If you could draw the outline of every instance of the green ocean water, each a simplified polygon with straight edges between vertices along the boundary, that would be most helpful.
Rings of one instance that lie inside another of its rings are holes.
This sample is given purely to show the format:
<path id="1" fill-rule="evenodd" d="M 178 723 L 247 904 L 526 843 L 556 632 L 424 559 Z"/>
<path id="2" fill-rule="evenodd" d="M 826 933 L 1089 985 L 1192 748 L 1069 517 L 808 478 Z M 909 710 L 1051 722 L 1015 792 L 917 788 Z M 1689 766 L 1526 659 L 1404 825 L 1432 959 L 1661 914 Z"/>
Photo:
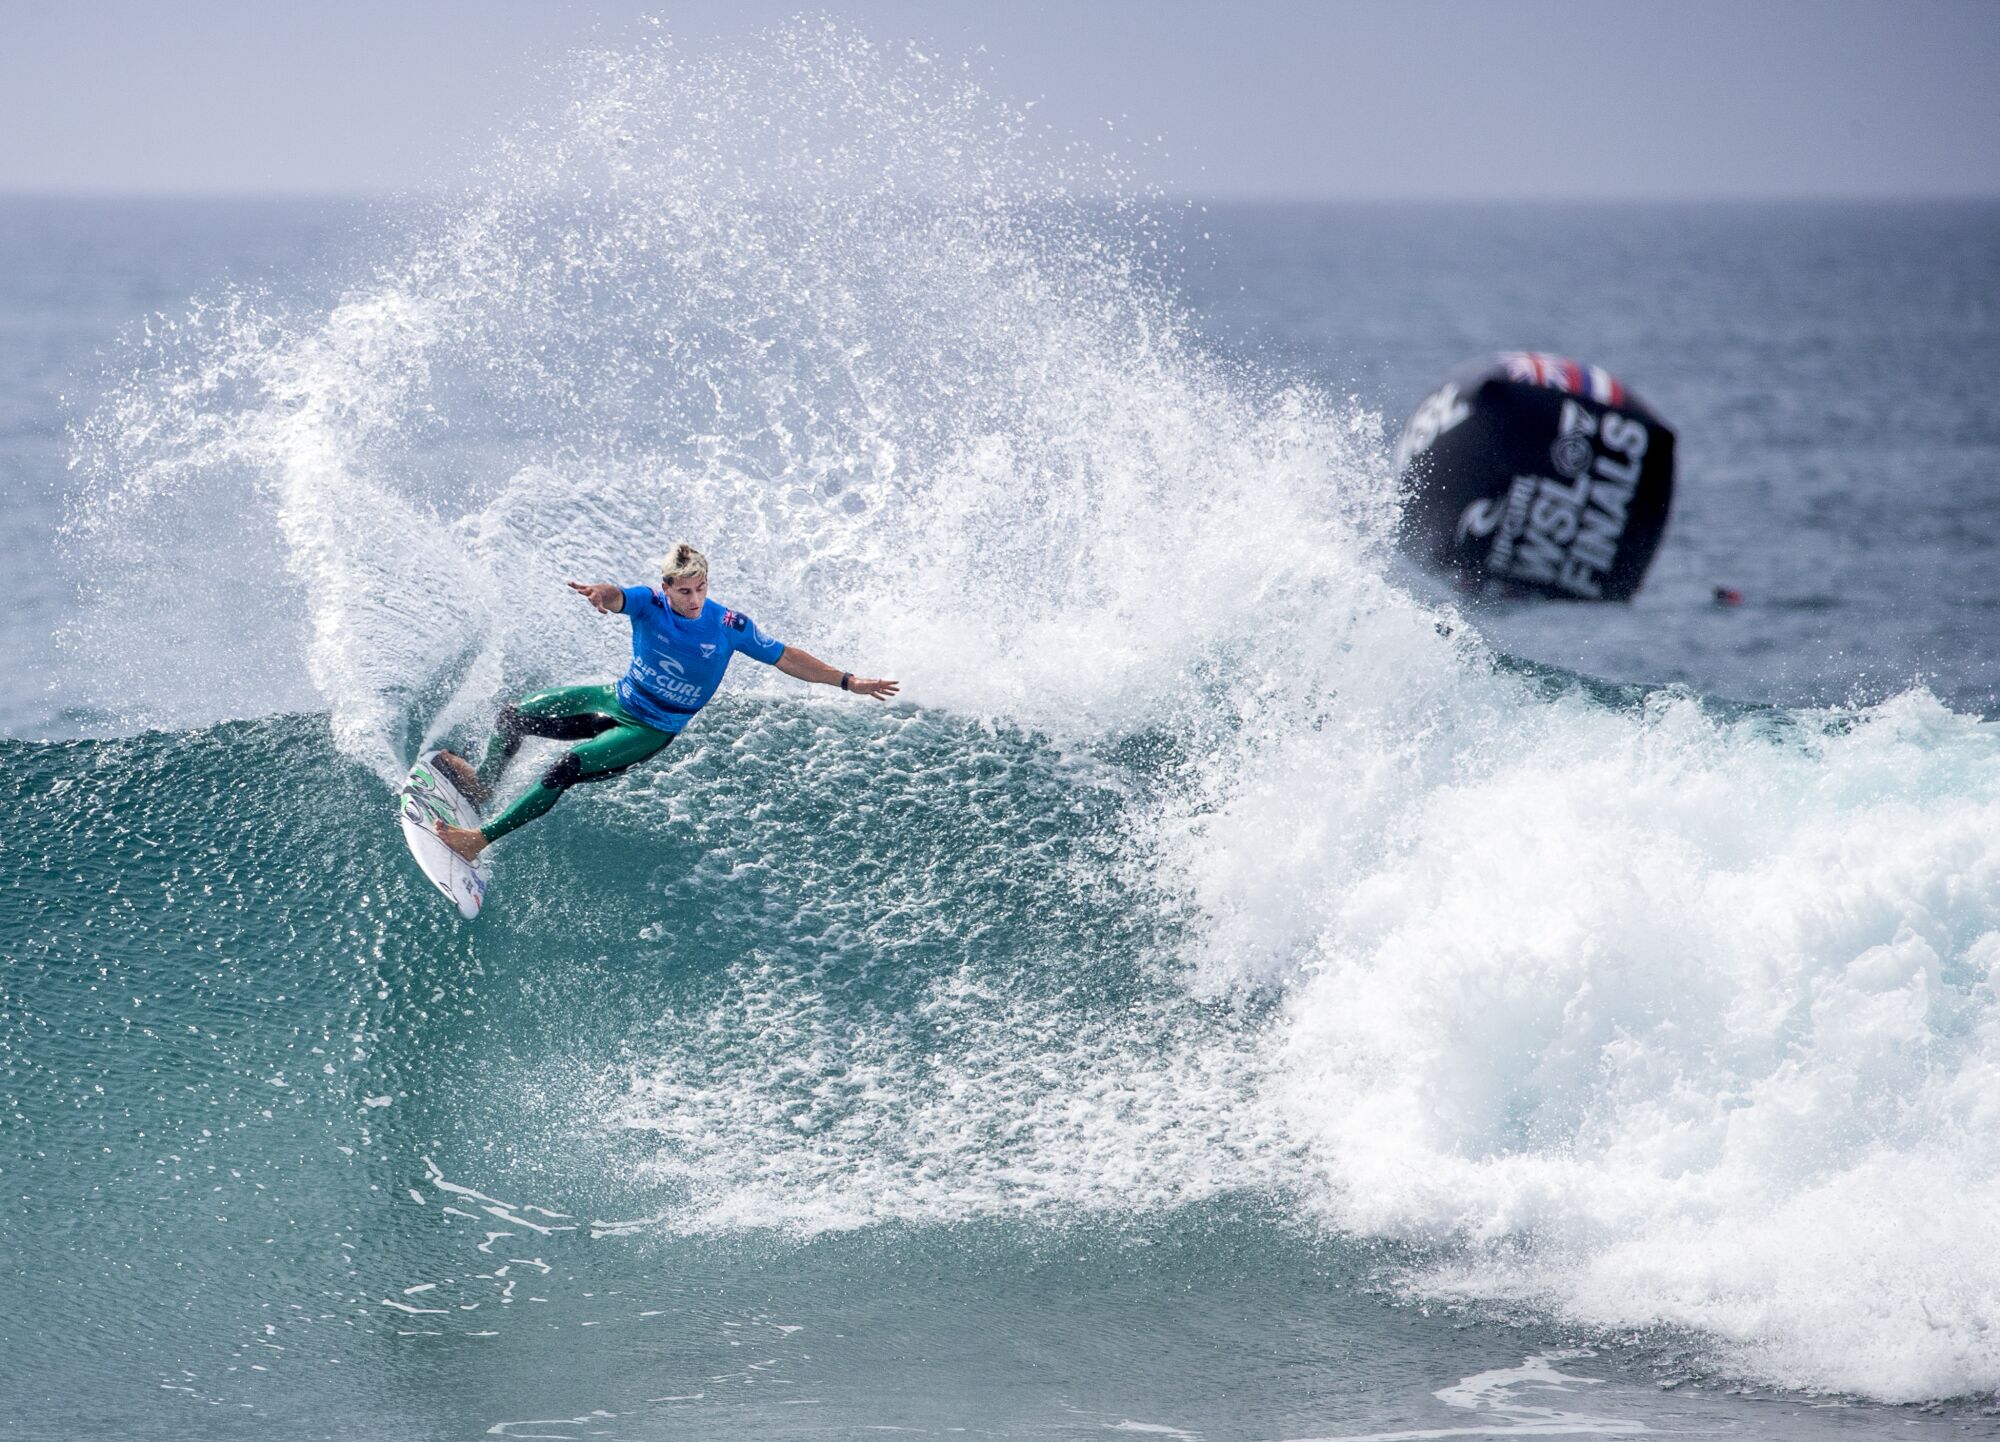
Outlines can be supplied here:
<path id="1" fill-rule="evenodd" d="M 5 1070 L 14 1295 L 42 1300 L 7 1314 L 14 1429 L 151 1435 L 445 1435 L 550 1414 L 513 1435 L 835 1435 L 866 1424 L 1062 1432 L 1164 1405 L 1214 1407 L 1217 1421 L 1282 1418 L 1256 1378 L 1264 1369 L 1314 1368 L 1337 1413 L 1369 1414 L 1322 1352 L 1378 1313 L 1367 1256 L 1287 1229 L 1266 1203 L 1221 1183 L 1183 1208 L 1157 1178 L 1072 1176 L 996 1126 L 927 1157 L 914 1136 L 972 1080 L 1057 1111 L 1097 1089 L 1076 1060 L 1117 1066 L 1134 1010 L 1227 1035 L 1255 1020 L 1188 1005 L 1144 969 L 1076 968 L 1078 953 L 1144 956 L 1102 851 L 1116 791 L 1073 781 L 1043 748 L 942 723 L 839 727 L 806 711 L 722 703 L 654 787 L 677 793 L 676 820 L 606 792 L 570 802 L 543 827 L 544 847 L 501 865 L 492 909 L 472 928 L 439 905 L 399 844 L 378 779 L 334 753 L 321 719 L 290 717 L 118 741 L 7 745 Z M 742 1156 L 668 1114 L 634 1117 L 636 1060 L 783 1139 Z M 942 1213 L 935 1224 L 893 1224 L 898 1197 L 852 1187 L 841 1153 L 898 1152 L 914 1148 L 884 1187 Z M 721 1222 L 739 1189 L 813 1170 L 768 1228 Z M 1047 1082 L 986 1062 L 1020 1045 Z M 1456 1356 L 1456 1334 L 1409 1317 L 1412 1326 Z"/>
<path id="2" fill-rule="evenodd" d="M 490 910 L 470 927 L 437 901 L 400 846 L 380 780 L 333 750 L 322 718 L 286 717 L 120 740 L 5 744 L 0 1072 L 7 1107 L 9 1286 L 5 1347 L 15 1364 L 6 1425 L 21 1436 L 848 1436 L 883 1429 L 1052 1437 L 1169 1427 L 1194 1435 L 1365 1435 L 1414 1425 L 1517 1427 L 1528 1414 L 1430 1396 L 1454 1375 L 1531 1368 L 1515 1408 L 1554 1402 L 1586 1432 L 1647 1426 L 1735 1433 L 1751 1426 L 1694 1339 L 1654 1331 L 1606 1351 L 1602 1334 L 1404 1298 L 1408 1248 L 1324 1232 L 1286 1199 L 1308 1168 L 1216 1095 L 1227 1056 L 1246 1068 L 1272 1017 L 1255 999 L 1196 1001 L 1159 965 L 1177 929 L 1115 857 L 1119 806 L 1163 773 L 1151 756 L 1080 768 L 1034 740 L 925 719 L 835 721 L 813 708 L 723 701 L 660 774 L 572 798 L 499 864 Z M 1756 1409 L 1755 1435 L 1817 1435 L 1811 1414 L 1773 1400 Z M 1575 1398 L 1534 1385 L 1534 1365 L 1571 1377 Z"/>

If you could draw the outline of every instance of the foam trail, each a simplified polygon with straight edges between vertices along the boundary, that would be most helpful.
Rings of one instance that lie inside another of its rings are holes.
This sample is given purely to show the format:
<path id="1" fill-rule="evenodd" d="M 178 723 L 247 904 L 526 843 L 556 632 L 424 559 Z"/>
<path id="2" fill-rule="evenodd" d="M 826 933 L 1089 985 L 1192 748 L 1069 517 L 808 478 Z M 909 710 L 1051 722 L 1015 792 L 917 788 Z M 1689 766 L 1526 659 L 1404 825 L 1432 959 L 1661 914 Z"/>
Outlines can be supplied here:
<path id="1" fill-rule="evenodd" d="M 1530 1356 L 1520 1366 L 1477 1373 L 1433 1394 L 1447 1406 L 1494 1420 L 1462 1426 L 1357 1435 L 1338 1438 L 1291 1439 L 1287 1442 L 1421 1442 L 1454 1437 L 1557 1436 L 1623 1436 L 1644 1434 L 1653 1431 L 1639 1420 L 1570 1412 L 1551 1406 L 1534 1404 L 1529 1398 L 1545 1402 L 1549 1393 L 1568 1394 L 1578 1387 L 1597 1385 L 1597 1379 L 1561 1373 L 1554 1364 L 1593 1354 L 1582 1351 Z"/>

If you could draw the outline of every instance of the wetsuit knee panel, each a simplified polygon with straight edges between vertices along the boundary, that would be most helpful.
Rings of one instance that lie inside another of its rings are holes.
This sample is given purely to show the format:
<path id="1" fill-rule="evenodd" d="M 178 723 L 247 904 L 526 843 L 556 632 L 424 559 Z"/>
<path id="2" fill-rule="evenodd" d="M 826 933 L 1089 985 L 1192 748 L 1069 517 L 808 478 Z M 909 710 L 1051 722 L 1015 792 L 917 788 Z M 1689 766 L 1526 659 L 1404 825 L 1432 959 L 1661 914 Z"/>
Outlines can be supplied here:
<path id="1" fill-rule="evenodd" d="M 543 774 L 540 785 L 557 790 L 563 790 L 576 783 L 582 775 L 583 765 L 579 757 L 573 751 L 566 753 Z"/>

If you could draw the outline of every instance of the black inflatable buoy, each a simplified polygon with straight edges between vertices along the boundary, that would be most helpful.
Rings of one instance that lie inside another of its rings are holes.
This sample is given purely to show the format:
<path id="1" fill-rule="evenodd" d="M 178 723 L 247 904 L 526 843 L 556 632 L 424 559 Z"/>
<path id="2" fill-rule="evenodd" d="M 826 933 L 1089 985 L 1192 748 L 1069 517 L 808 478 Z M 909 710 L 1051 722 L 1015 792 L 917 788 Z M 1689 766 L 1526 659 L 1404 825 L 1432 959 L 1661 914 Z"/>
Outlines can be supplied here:
<path id="1" fill-rule="evenodd" d="M 1417 408 L 1405 428 L 1395 458 L 1406 500 L 1401 541 L 1408 553 L 1475 586 L 1572 600 L 1627 600 L 1637 591 L 1664 532 L 1672 494 L 1674 434 L 1652 410 L 1602 369 L 1544 353 L 1512 352 L 1463 366 Z"/>

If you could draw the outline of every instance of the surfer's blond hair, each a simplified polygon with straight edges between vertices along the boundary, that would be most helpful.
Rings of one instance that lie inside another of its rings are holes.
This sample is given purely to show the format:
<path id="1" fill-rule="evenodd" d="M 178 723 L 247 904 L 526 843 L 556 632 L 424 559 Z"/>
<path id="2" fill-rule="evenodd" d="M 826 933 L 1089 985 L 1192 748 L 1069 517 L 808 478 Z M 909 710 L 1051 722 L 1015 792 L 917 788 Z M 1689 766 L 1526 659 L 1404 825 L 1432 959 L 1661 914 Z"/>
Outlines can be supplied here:
<path id="1" fill-rule="evenodd" d="M 661 564 L 663 578 L 669 582 L 688 577 L 707 578 L 709 570 L 707 558 L 689 542 L 682 540 L 671 546 Z"/>

